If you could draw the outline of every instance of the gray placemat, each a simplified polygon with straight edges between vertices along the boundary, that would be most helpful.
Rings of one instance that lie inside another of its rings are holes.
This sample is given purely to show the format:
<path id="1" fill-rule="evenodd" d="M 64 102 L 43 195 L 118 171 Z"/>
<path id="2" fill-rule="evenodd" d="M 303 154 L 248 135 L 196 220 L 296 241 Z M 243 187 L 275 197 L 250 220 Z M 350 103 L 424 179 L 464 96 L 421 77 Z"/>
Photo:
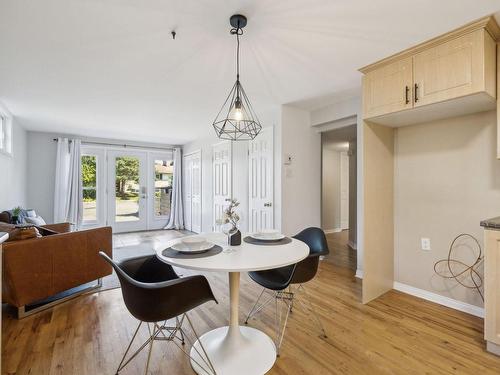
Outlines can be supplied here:
<path id="1" fill-rule="evenodd" d="M 248 243 L 257 245 L 270 246 L 283 245 L 288 244 L 292 242 L 292 238 L 286 237 L 280 240 L 275 241 L 271 241 L 259 240 L 249 236 L 248 236 L 244 238 L 244 241 Z"/>
<path id="2" fill-rule="evenodd" d="M 166 257 L 172 258 L 183 259 L 192 259 L 208 257 L 213 256 L 219 254 L 223 250 L 221 246 L 215 245 L 214 246 L 214 247 L 207 251 L 200 253 L 192 254 L 179 252 L 171 248 L 168 248 L 162 251 L 162 255 Z"/>

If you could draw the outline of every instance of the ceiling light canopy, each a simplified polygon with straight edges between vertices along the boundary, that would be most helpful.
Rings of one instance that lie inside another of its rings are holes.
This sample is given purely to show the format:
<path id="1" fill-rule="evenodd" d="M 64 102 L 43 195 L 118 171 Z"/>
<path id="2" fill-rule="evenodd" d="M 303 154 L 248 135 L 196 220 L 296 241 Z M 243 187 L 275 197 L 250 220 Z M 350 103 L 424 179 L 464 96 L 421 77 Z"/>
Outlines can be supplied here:
<path id="1" fill-rule="evenodd" d="M 247 18 L 242 15 L 233 15 L 230 19 L 230 23 L 232 27 L 230 31 L 231 35 L 236 35 L 237 42 L 236 65 L 237 74 L 235 82 L 216 118 L 212 123 L 217 135 L 220 139 L 233 140 L 250 140 L 255 138 L 261 132 L 262 127 L 242 86 L 239 77 L 239 38 L 243 33 L 243 29 L 247 23 Z"/>

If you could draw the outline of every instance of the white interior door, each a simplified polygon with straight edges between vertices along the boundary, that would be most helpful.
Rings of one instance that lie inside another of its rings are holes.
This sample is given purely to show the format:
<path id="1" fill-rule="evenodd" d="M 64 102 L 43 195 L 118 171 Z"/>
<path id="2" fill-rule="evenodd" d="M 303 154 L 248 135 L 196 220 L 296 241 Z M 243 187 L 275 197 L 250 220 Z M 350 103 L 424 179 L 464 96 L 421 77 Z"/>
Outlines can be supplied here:
<path id="1" fill-rule="evenodd" d="M 192 189 L 192 175 L 191 177 L 192 169 L 192 160 L 190 156 L 185 156 L 184 159 L 183 175 L 184 183 L 184 213 L 185 229 L 191 231 L 192 229 L 191 225 L 192 221 L 192 197 L 191 193 Z"/>
<path id="2" fill-rule="evenodd" d="M 198 151 L 184 156 L 183 170 L 184 182 L 184 202 L 185 224 L 186 229 L 197 233 L 201 232 L 202 213 L 201 194 L 201 151 Z"/>
<path id="3" fill-rule="evenodd" d="M 108 163 L 108 182 L 107 186 L 108 198 L 108 225 L 112 226 L 114 233 L 132 231 L 147 230 L 147 200 L 148 196 L 147 179 L 147 153 L 145 152 L 122 150 L 124 151 L 109 151 L 107 155 Z"/>
<path id="4" fill-rule="evenodd" d="M 232 145 L 230 141 L 225 141 L 213 146 L 213 229 L 216 233 L 221 231 L 220 225 L 217 224 L 217 221 L 222 218 L 224 209 L 228 206 L 232 196 Z"/>
<path id="5" fill-rule="evenodd" d="M 202 232 L 201 231 L 202 223 L 202 195 L 201 197 L 202 188 L 201 161 L 201 151 L 194 153 L 191 157 L 191 176 L 192 180 L 191 185 L 191 231 L 198 233 Z"/>
<path id="6" fill-rule="evenodd" d="M 274 229 L 274 200 L 273 157 L 273 128 L 264 128 L 261 132 L 254 140 L 249 142 L 249 232 L 255 232 L 264 229 Z"/>
<path id="7" fill-rule="evenodd" d="M 349 157 L 345 151 L 340 153 L 340 203 L 341 229 L 344 230 L 349 228 Z"/>

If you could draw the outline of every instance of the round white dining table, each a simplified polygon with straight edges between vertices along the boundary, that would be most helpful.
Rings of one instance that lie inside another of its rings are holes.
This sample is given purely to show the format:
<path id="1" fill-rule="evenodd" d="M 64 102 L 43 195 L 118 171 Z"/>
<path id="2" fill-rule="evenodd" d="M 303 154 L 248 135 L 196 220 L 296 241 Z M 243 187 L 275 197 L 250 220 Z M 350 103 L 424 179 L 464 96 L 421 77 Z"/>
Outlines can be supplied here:
<path id="1" fill-rule="evenodd" d="M 200 339 L 208 355 L 217 375 L 261 375 L 269 371 L 276 361 L 276 348 L 272 339 L 261 331 L 254 328 L 239 325 L 239 303 L 240 273 L 245 272 L 272 269 L 296 263 L 306 258 L 309 253 L 309 248 L 304 242 L 294 239 L 289 244 L 275 245 L 257 245 L 244 242 L 238 246 L 227 246 L 227 236 L 219 233 L 201 234 L 209 241 L 222 247 L 224 251 L 212 256 L 186 259 L 166 257 L 161 252 L 180 240 L 174 240 L 156 247 L 157 256 L 161 260 L 173 266 L 202 271 L 229 272 L 229 285 L 230 301 L 229 326 L 217 328 L 202 335 Z M 191 350 L 191 364 L 196 373 L 204 375 L 208 372 L 197 364 L 202 362 L 198 353 L 202 352 L 198 340 Z"/>

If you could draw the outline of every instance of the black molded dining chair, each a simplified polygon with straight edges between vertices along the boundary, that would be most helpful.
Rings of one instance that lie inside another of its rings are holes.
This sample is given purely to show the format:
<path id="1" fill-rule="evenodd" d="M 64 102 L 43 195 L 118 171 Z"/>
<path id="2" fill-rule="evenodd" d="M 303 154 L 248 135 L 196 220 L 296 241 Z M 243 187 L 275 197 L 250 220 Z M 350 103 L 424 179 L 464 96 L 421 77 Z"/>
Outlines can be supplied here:
<path id="1" fill-rule="evenodd" d="M 183 347 L 186 339 L 191 344 L 203 361 L 205 366 L 195 362 L 209 374 L 216 373 L 187 313 L 194 308 L 209 301 L 217 301 L 206 278 L 200 275 L 179 278 L 171 266 L 161 261 L 154 255 L 143 256 L 127 259 L 120 262 L 115 262 L 104 253 L 100 251 L 99 255 L 112 265 L 120 281 L 123 298 L 128 311 L 140 322 L 137 327 L 117 369 L 116 375 L 149 344 L 149 350 L 145 373 L 148 373 L 149 365 L 154 341 L 171 341 L 185 354 L 194 360 Z M 125 359 L 143 322 L 147 324 L 149 337 L 125 362 Z M 201 349 L 204 355 L 200 354 L 182 326 L 187 321 L 195 337 L 199 341 Z M 167 321 L 175 318 L 175 325 L 167 327 Z"/>
<path id="2" fill-rule="evenodd" d="M 330 254 L 325 234 L 321 228 L 311 227 L 302 231 L 293 237 L 304 242 L 309 246 L 310 252 L 308 257 L 296 264 L 275 269 L 249 272 L 249 277 L 263 288 L 257 300 L 248 314 L 244 324 L 248 324 L 248 320 L 266 307 L 271 301 L 275 300 L 276 316 L 275 314 L 276 336 L 276 343 L 278 355 L 284 336 L 289 315 L 292 311 L 294 306 L 294 302 L 298 301 L 302 308 L 306 311 L 312 312 L 315 320 L 324 337 L 326 338 L 326 332 L 303 284 L 312 280 L 316 275 L 318 270 L 320 257 Z M 265 291 L 271 291 L 271 295 L 269 299 L 258 307 L 257 306 Z M 286 314 L 283 321 L 282 316 L 282 309 L 279 305 L 280 300 L 286 307 Z M 294 291 L 292 285 L 299 285 Z M 302 295 L 308 307 L 301 299 Z"/>

